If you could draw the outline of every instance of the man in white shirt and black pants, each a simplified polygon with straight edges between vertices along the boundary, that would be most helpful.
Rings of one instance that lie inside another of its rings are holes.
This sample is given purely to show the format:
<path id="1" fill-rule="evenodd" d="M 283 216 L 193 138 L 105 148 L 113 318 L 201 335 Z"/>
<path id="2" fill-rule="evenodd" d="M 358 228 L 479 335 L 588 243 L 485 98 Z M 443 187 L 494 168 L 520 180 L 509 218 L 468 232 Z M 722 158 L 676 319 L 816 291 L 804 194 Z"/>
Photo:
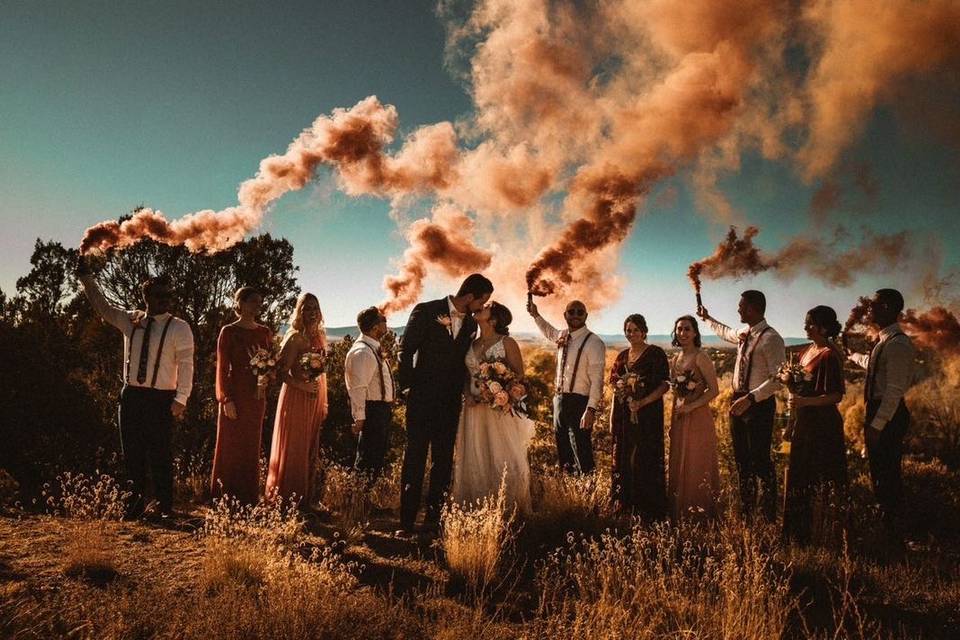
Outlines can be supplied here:
<path id="1" fill-rule="evenodd" d="M 359 437 L 355 468 L 375 476 L 382 472 L 388 445 L 388 438 L 394 398 L 394 383 L 389 364 L 381 352 L 380 340 L 387 332 L 386 318 L 377 307 L 370 307 L 360 312 L 357 317 L 357 324 L 361 334 L 348 351 L 345 358 L 345 380 L 350 400 L 354 434 Z"/>
<path id="2" fill-rule="evenodd" d="M 775 393 L 779 387 L 775 374 L 786 358 L 784 341 L 777 331 L 768 325 L 765 319 L 766 300 L 762 291 L 748 290 L 742 293 L 738 308 L 740 320 L 748 326 L 737 331 L 711 317 L 704 306 L 698 309 L 698 315 L 709 323 L 714 331 L 721 339 L 738 346 L 733 379 L 733 402 L 731 406 L 731 437 L 738 470 L 743 514 L 751 517 L 757 501 L 757 491 L 761 492 L 761 511 L 770 522 L 776 519 L 777 497 L 776 473 L 771 454 L 772 437 L 776 407 Z"/>
<path id="3" fill-rule="evenodd" d="M 595 467 L 591 437 L 597 411 L 602 398 L 605 346 L 601 338 L 593 333 L 586 327 L 587 311 L 583 303 L 575 300 L 569 303 L 563 313 L 568 327 L 563 330 L 556 329 L 539 314 L 537 307 L 531 300 L 528 304 L 528 310 L 544 337 L 557 344 L 557 371 L 555 383 L 554 410 L 554 422 L 559 464 L 564 471 L 583 474 L 592 472 Z"/>
<path id="4" fill-rule="evenodd" d="M 121 331 L 124 337 L 123 387 L 120 395 L 119 422 L 124 473 L 133 493 L 133 501 L 128 512 L 129 517 L 138 517 L 144 512 L 147 469 L 149 467 L 160 515 L 169 516 L 173 510 L 172 435 L 174 418 L 179 418 L 183 413 L 192 388 L 194 344 L 191 328 L 185 321 L 169 314 L 172 295 L 168 283 L 163 278 L 150 278 L 140 286 L 146 307 L 146 312 L 131 312 L 113 306 L 108 303 L 89 270 L 85 260 L 82 256 L 78 263 L 77 274 L 91 306 L 104 320 Z"/>
<path id="5" fill-rule="evenodd" d="M 850 354 L 848 358 L 867 371 L 864 389 L 866 413 L 864 432 L 873 488 L 886 525 L 895 533 L 896 519 L 902 499 L 902 469 L 903 441 L 910 422 L 910 415 L 903 398 L 912 383 L 915 366 L 915 349 L 910 338 L 902 331 L 897 321 L 905 305 L 901 292 L 894 289 L 881 289 L 876 292 L 869 309 L 870 321 L 880 330 L 879 339 L 870 354 Z"/>

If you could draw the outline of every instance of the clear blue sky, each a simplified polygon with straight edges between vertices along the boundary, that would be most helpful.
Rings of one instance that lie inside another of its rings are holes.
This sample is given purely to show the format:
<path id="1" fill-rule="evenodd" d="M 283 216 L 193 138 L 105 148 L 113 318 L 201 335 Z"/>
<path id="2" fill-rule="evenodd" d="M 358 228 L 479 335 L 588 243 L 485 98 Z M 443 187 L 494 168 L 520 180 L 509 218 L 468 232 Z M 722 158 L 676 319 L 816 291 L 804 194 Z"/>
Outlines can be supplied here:
<path id="1" fill-rule="evenodd" d="M 398 107 L 403 131 L 470 113 L 468 90 L 443 68 L 444 31 L 430 1 L 353 2 L 6 2 L 0 5 L 0 215 L 5 231 L 0 242 L 0 288 L 10 294 L 17 278 L 28 271 L 30 253 L 36 237 L 76 244 L 87 225 L 117 216 L 142 203 L 175 217 L 202 208 L 219 209 L 236 203 L 236 185 L 253 175 L 262 156 L 283 151 L 291 139 L 318 115 L 373 94 Z M 351 324 L 357 309 L 382 299 L 381 281 L 405 247 L 383 200 L 346 198 L 321 177 L 315 186 L 282 199 L 262 229 L 293 242 L 302 287 L 319 293 L 329 325 Z M 863 225 L 878 230 L 919 229 L 940 239 L 949 267 L 958 263 L 957 187 L 960 183 L 956 152 L 914 132 L 906 135 L 890 112 L 873 112 L 867 131 L 849 155 L 870 162 L 881 191 L 871 212 L 848 211 L 838 218 L 855 229 Z M 644 312 L 654 333 L 668 333 L 673 318 L 692 309 L 692 296 L 684 275 L 688 263 L 711 252 L 724 229 L 696 212 L 684 174 L 657 188 L 676 192 L 676 198 L 652 197 L 623 250 L 620 268 L 627 283 L 623 300 L 591 318 L 595 330 L 615 333 L 626 313 Z M 773 250 L 810 225 L 809 204 L 812 191 L 786 166 L 749 157 L 740 171 L 723 182 L 724 191 L 747 220 L 764 228 L 758 243 Z M 860 279 L 851 289 L 831 289 L 805 278 L 787 285 L 765 276 L 741 282 L 705 282 L 704 297 L 714 314 L 733 321 L 738 291 L 749 286 L 767 291 L 771 320 L 787 335 L 800 335 L 804 310 L 818 303 L 832 304 L 843 316 L 856 296 L 884 284 L 907 286 L 903 274 Z M 443 294 L 446 286 L 431 281 L 426 295 Z"/>

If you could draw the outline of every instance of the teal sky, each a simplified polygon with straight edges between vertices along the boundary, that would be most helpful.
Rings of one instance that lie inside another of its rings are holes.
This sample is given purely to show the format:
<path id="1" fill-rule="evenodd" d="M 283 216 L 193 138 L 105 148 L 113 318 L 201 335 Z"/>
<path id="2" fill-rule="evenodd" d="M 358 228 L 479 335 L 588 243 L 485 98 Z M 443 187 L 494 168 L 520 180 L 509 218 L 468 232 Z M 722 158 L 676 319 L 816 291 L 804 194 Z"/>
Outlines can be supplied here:
<path id="1" fill-rule="evenodd" d="M 76 245 L 85 227 L 119 215 L 142 203 L 175 217 L 203 208 L 219 209 L 236 203 L 236 185 L 253 175 L 262 156 L 283 151 L 294 136 L 320 114 L 373 94 L 398 108 L 403 133 L 421 125 L 468 115 L 472 106 L 466 88 L 443 67 L 444 33 L 431 1 L 356 2 L 5 2 L 0 5 L 0 215 L 6 231 L 0 239 L 0 289 L 12 293 L 16 278 L 28 272 L 30 252 L 37 237 Z M 405 247 L 383 200 L 346 198 L 322 175 L 314 186 L 284 198 L 268 217 L 263 229 L 293 242 L 302 288 L 318 292 L 329 325 L 350 325 L 358 309 L 382 300 L 381 282 Z M 907 131 L 890 111 L 878 109 L 849 157 L 870 163 L 880 194 L 866 213 L 857 201 L 831 218 L 857 232 L 862 226 L 886 232 L 909 228 L 928 235 L 923 254 L 943 248 L 946 270 L 957 267 L 960 232 L 956 223 L 959 178 L 957 153 L 913 127 Z M 614 333 L 627 313 L 644 312 L 654 333 L 667 333 L 674 317 L 692 310 L 692 295 L 684 275 L 689 262 L 710 253 L 725 228 L 697 211 L 683 174 L 657 188 L 623 249 L 620 268 L 626 284 L 622 300 L 591 319 L 595 330 Z M 739 173 L 724 180 L 722 188 L 745 220 L 762 226 L 758 244 L 773 250 L 810 226 L 809 205 L 813 187 L 802 183 L 788 165 L 748 157 Z M 748 286 L 767 291 L 770 320 L 787 335 L 800 336 L 804 310 L 816 304 L 830 304 L 843 316 L 857 296 L 885 284 L 909 288 L 910 278 L 902 272 L 862 278 L 850 289 L 832 289 L 804 277 L 786 285 L 766 275 L 745 281 L 705 282 L 704 297 L 713 314 L 734 321 L 737 293 Z M 429 281 L 427 297 L 447 292 L 443 282 Z"/>

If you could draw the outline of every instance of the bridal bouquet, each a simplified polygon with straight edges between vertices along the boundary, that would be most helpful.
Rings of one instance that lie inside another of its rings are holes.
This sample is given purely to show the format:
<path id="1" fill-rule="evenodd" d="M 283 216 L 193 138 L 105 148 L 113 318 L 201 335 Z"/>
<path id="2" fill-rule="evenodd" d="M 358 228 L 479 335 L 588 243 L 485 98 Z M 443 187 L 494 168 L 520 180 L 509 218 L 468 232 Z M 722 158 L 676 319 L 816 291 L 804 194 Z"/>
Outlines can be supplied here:
<path id="1" fill-rule="evenodd" d="M 617 376 L 614 382 L 614 396 L 622 403 L 629 405 L 630 400 L 638 401 L 647 395 L 644 378 L 633 372 L 628 372 L 623 377 Z M 630 409 L 630 420 L 631 424 L 638 424 L 638 412 Z"/>
<path id="2" fill-rule="evenodd" d="M 780 366 L 774 376 L 777 380 L 787 388 L 789 392 L 795 395 L 803 395 L 809 391 L 812 383 L 812 374 L 797 362 L 784 362 Z"/>
<path id="3" fill-rule="evenodd" d="M 479 401 L 493 408 L 514 415 L 526 415 L 528 411 L 526 405 L 527 390 L 520 378 L 509 368 L 503 360 L 496 358 L 490 358 L 482 361 L 475 376 L 475 380 L 479 389 Z"/>
<path id="4" fill-rule="evenodd" d="M 672 377 L 669 384 L 676 396 L 680 398 L 685 398 L 693 393 L 697 388 L 697 383 L 693 376 L 693 371 L 688 369 L 683 371 Z"/>
<path id="5" fill-rule="evenodd" d="M 315 381 L 326 371 L 327 357 L 326 352 L 306 352 L 300 358 L 299 362 L 309 381 Z"/>
<path id="6" fill-rule="evenodd" d="M 279 359 L 279 348 L 275 343 L 271 343 L 270 347 L 260 347 L 251 351 L 250 366 L 252 371 L 257 377 L 257 397 L 262 400 L 265 388 L 269 380 L 274 377 Z"/>

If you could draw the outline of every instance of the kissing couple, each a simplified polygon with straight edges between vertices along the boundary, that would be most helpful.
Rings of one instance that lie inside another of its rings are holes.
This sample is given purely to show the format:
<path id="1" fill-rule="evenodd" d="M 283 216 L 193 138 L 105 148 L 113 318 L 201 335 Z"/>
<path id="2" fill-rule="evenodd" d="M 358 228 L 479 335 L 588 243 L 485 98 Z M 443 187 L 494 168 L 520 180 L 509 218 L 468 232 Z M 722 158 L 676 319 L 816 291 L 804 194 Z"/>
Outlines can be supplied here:
<path id="1" fill-rule="evenodd" d="M 503 480 L 508 501 L 522 511 L 530 510 L 529 466 L 526 452 L 534 430 L 532 421 L 517 412 L 505 411 L 484 401 L 476 378 L 484 362 L 502 362 L 517 379 L 522 379 L 524 368 L 518 343 L 508 335 L 513 316 L 507 307 L 490 299 L 494 289 L 492 281 L 480 274 L 472 274 L 464 280 L 456 294 L 415 305 L 406 325 L 399 358 L 398 387 L 406 398 L 406 423 L 407 439 L 402 469 L 400 528 L 405 533 L 413 533 L 421 504 L 428 451 L 431 461 L 424 525 L 428 528 L 438 527 L 444 498 L 449 494 L 455 502 L 473 502 L 485 496 L 495 496 Z"/>

